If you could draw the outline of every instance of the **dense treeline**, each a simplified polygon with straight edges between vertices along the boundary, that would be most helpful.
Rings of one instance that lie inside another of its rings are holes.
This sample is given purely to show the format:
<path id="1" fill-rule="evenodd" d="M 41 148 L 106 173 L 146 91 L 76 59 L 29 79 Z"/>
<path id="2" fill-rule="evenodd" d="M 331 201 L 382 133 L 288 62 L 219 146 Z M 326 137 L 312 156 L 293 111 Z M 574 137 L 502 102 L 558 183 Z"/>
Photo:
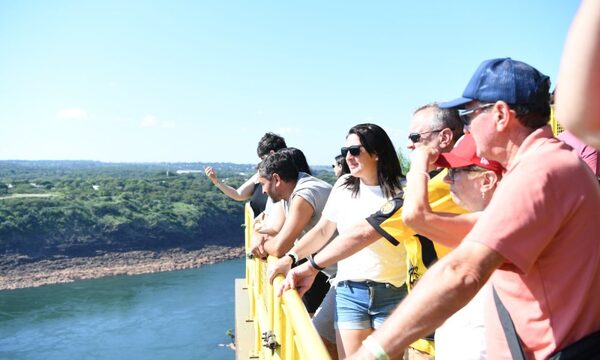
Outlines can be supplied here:
<path id="1" fill-rule="evenodd" d="M 81 255 L 92 255 L 100 251 L 121 251 L 181 247 L 193 249 L 211 244 L 226 245 L 243 245 L 243 232 L 240 227 L 243 220 L 243 203 L 230 200 L 211 184 L 202 172 L 178 174 L 177 170 L 204 169 L 202 164 L 120 164 L 85 161 L 0 161 L 0 254 L 18 254 L 40 257 L 63 254 L 68 256 Z M 233 186 L 237 186 L 254 172 L 253 165 L 209 164 L 216 167 L 220 177 Z M 322 177 L 332 181 L 330 172 L 322 171 Z"/>

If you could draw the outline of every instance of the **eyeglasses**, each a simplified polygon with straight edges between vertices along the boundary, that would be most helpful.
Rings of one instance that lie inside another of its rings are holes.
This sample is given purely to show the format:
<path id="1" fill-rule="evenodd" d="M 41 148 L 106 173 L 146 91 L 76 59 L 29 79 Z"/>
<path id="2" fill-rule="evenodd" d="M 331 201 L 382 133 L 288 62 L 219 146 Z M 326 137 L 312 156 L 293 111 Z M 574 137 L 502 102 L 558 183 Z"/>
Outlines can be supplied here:
<path id="1" fill-rule="evenodd" d="M 360 154 L 362 145 L 351 145 L 353 146 L 346 147 L 342 147 L 341 150 L 341 155 L 344 157 L 346 157 L 348 153 L 348 152 L 353 156 L 357 156 Z"/>
<path id="2" fill-rule="evenodd" d="M 440 130 L 435 130 L 417 133 L 410 133 L 408 136 L 408 137 L 413 143 L 417 143 L 421 141 L 422 136 L 421 135 L 432 133 L 440 132 L 444 130 L 445 129 L 438 129 Z"/>
<path id="3" fill-rule="evenodd" d="M 481 111 L 485 109 L 494 105 L 496 105 L 493 103 L 489 103 L 487 104 L 483 104 L 471 109 L 463 110 L 458 110 L 459 116 L 465 126 L 469 126 L 471 122 L 476 116 L 475 112 Z"/>
<path id="4" fill-rule="evenodd" d="M 451 181 L 454 182 L 455 180 L 456 175 L 461 172 L 480 172 L 483 170 L 481 169 L 476 167 L 470 166 L 469 167 L 453 168 L 448 168 L 448 176 Z"/>

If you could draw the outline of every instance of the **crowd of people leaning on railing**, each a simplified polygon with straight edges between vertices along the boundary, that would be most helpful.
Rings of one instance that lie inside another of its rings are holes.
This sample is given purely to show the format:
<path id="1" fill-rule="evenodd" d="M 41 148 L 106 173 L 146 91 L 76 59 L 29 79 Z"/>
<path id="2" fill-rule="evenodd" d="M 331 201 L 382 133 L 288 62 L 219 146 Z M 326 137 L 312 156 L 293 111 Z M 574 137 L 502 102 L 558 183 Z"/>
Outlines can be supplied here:
<path id="1" fill-rule="evenodd" d="M 265 260 L 269 255 L 279 259 L 269 263 L 267 274 L 270 281 L 280 274 L 286 277 L 277 293 L 295 289 L 302 296 L 313 323 L 333 358 L 374 359 L 488 359 L 600 359 L 600 170 L 597 149 L 600 144 L 600 1 L 584 0 L 567 39 L 559 77 L 555 115 L 567 130 L 556 139 L 549 124 L 551 109 L 550 78 L 530 65 L 507 57 L 482 61 L 459 99 L 420 106 L 411 116 L 407 148 L 411 151 L 410 171 L 403 175 L 394 146 L 384 129 L 374 124 L 359 124 L 350 128 L 333 166 L 339 179 L 333 185 L 312 176 L 303 152 L 287 146 L 283 138 L 270 132 L 259 141 L 257 152 L 260 159 L 256 174 L 237 189 L 221 183 L 212 167 L 205 172 L 215 185 L 234 200 L 249 200 L 256 217 L 251 254 Z"/>

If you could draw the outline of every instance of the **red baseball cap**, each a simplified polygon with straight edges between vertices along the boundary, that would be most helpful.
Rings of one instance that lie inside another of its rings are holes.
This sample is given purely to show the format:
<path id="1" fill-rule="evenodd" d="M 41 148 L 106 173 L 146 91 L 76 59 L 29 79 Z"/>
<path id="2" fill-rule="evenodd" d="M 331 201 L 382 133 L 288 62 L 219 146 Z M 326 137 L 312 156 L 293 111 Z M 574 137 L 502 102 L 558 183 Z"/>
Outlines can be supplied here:
<path id="1" fill-rule="evenodd" d="M 465 134 L 456 144 L 454 148 L 449 152 L 440 154 L 438 160 L 436 161 L 436 165 L 447 168 L 459 168 L 476 165 L 486 169 L 491 170 L 499 174 L 503 173 L 504 169 L 500 163 L 480 157 L 476 156 L 476 147 L 473 138 L 471 134 Z"/>

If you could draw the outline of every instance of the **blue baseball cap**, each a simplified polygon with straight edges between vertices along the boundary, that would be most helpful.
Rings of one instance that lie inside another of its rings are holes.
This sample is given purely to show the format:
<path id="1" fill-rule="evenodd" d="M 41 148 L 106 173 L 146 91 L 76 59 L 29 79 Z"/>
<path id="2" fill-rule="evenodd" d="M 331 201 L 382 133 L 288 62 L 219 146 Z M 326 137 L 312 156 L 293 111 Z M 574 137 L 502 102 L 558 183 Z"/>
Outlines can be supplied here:
<path id="1" fill-rule="evenodd" d="M 508 58 L 498 58 L 484 61 L 478 68 L 472 77 L 463 93 L 462 97 L 439 105 L 440 108 L 463 109 L 467 103 L 476 100 L 486 103 L 492 103 L 498 101 L 504 101 L 509 104 L 526 104 L 549 103 L 550 78 L 528 64 Z"/>

